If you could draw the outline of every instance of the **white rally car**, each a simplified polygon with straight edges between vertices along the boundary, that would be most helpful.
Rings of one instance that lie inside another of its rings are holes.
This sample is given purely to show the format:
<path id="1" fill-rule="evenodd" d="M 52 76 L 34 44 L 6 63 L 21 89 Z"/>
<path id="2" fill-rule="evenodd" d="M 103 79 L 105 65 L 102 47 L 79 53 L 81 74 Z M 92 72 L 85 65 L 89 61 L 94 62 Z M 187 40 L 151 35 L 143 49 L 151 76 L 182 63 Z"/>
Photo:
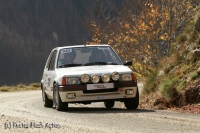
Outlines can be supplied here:
<path id="1" fill-rule="evenodd" d="M 58 111 L 65 110 L 68 108 L 68 103 L 76 103 L 89 104 L 92 102 L 104 102 L 105 108 L 112 108 L 116 101 L 124 102 L 126 109 L 137 109 L 139 102 L 139 95 L 136 78 L 133 73 L 131 69 L 126 66 L 132 65 L 132 61 L 130 61 L 123 63 L 118 56 L 114 51 L 109 45 L 80 45 L 78 46 L 74 46 L 58 47 L 53 49 L 50 54 L 47 60 L 44 70 L 41 82 L 42 95 L 45 108 L 46 107 L 51 107 L 54 105 Z"/>

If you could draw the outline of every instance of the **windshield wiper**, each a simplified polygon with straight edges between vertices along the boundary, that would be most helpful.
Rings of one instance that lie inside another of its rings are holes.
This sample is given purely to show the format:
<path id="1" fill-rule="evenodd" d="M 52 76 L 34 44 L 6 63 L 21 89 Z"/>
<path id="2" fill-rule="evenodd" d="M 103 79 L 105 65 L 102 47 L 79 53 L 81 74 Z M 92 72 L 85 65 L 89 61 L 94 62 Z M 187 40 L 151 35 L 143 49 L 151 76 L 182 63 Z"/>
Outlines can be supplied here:
<path id="1" fill-rule="evenodd" d="M 86 63 L 85 66 L 96 65 L 106 65 L 108 63 L 106 62 L 92 62 L 90 63 Z"/>
<path id="2" fill-rule="evenodd" d="M 82 66 L 82 64 L 65 64 L 58 66 L 59 68 L 68 67 L 69 67 Z"/>

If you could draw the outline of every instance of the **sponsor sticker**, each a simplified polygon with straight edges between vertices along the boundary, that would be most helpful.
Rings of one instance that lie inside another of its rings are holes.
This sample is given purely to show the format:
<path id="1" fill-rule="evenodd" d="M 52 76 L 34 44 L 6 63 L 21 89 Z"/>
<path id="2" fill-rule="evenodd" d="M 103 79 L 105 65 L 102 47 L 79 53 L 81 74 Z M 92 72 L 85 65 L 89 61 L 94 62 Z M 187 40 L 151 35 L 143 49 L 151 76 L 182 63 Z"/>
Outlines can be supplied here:
<path id="1" fill-rule="evenodd" d="M 71 53 L 72 51 L 72 49 L 63 49 L 62 48 L 61 53 Z"/>
<path id="2" fill-rule="evenodd" d="M 111 48 L 107 47 L 98 47 L 98 49 L 103 49 L 101 50 L 105 49 L 109 50 Z"/>

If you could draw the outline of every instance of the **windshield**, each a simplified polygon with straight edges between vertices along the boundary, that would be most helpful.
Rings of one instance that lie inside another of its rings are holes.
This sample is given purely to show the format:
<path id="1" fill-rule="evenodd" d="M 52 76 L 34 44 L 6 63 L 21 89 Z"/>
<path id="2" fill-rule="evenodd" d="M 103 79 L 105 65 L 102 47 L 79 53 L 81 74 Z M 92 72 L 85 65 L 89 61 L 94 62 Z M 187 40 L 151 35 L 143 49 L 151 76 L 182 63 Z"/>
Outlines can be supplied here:
<path id="1" fill-rule="evenodd" d="M 122 63 L 118 56 L 116 54 L 111 47 L 107 46 L 87 46 L 87 47 L 69 48 L 65 48 L 60 50 L 59 52 L 57 64 L 57 67 L 71 67 L 80 66 L 99 65 L 122 65 Z"/>

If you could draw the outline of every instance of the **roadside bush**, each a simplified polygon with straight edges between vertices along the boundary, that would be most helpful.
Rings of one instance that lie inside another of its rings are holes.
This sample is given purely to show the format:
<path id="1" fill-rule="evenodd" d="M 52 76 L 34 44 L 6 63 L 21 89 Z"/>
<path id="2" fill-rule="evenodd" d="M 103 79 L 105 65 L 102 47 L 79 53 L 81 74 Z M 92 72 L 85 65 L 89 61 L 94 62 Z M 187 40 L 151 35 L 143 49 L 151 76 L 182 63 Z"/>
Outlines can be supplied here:
<path id="1" fill-rule="evenodd" d="M 148 94 L 156 91 L 156 87 L 157 85 L 156 81 L 158 81 L 156 79 L 158 74 L 158 70 L 156 70 L 150 74 L 149 75 L 146 80 L 146 84 L 144 86 L 143 92 L 144 94 Z"/>
<path id="2" fill-rule="evenodd" d="M 2 86 L 1 88 L 0 86 L 0 91 L 3 92 L 8 92 L 10 88 L 9 86 Z"/>
<path id="3" fill-rule="evenodd" d="M 177 53 L 178 54 L 173 54 L 173 55 L 162 60 L 161 65 L 162 63 L 162 67 L 165 73 L 166 74 L 167 74 L 175 67 L 181 63 L 181 59 L 182 57 Z"/>
<path id="4" fill-rule="evenodd" d="M 25 88 L 27 86 L 21 83 L 16 86 L 19 88 Z"/>
<path id="5" fill-rule="evenodd" d="M 175 88 L 176 83 L 178 82 L 178 78 L 174 78 L 172 79 L 168 78 L 164 80 L 162 80 L 164 81 L 160 84 L 159 89 L 166 100 L 169 101 L 173 99 L 177 93 L 177 90 Z"/>
<path id="6" fill-rule="evenodd" d="M 40 83 L 33 83 L 28 86 L 39 88 L 38 87 L 42 86 L 40 84 Z"/>
<path id="7" fill-rule="evenodd" d="M 183 90 L 185 84 L 187 83 L 186 80 L 182 80 L 181 83 L 180 81 L 176 88 L 177 91 L 179 92 Z"/>
<path id="8" fill-rule="evenodd" d="M 198 76 L 198 73 L 195 71 L 190 74 L 191 80 L 195 80 Z"/>

